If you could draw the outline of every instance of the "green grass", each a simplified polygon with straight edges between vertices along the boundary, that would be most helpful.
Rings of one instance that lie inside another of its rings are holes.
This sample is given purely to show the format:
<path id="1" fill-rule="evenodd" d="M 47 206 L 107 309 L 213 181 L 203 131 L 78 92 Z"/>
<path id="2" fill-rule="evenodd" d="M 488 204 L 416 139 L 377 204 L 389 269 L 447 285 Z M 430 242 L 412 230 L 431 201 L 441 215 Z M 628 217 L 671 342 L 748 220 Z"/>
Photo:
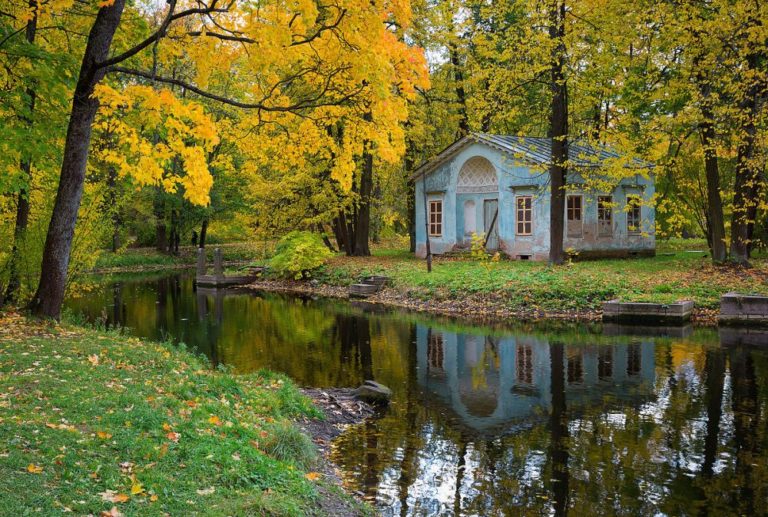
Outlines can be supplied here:
<path id="1" fill-rule="evenodd" d="M 694 250 L 706 250 L 706 242 L 697 240 L 689 241 L 679 240 L 660 244 L 657 257 L 582 261 L 554 268 L 548 267 L 545 263 L 507 260 L 480 262 L 465 258 L 435 258 L 432 274 L 427 273 L 424 260 L 415 258 L 404 250 L 377 250 L 371 258 L 335 257 L 317 277 L 330 285 L 348 285 L 361 276 L 375 274 L 390 276 L 396 289 L 418 299 L 457 300 L 468 297 L 488 298 L 514 309 L 538 308 L 550 311 L 595 310 L 604 301 L 616 298 L 626 301 L 649 301 L 667 303 L 683 299 L 693 299 L 699 308 L 716 308 L 721 294 L 731 290 L 768 294 L 768 260 L 760 258 L 754 260 L 754 268 L 714 267 L 704 254 L 688 252 Z"/>
<path id="2" fill-rule="evenodd" d="M 97 514 L 115 507 L 125 515 L 260 514 L 295 515 L 312 514 L 318 498 L 317 484 L 304 477 L 316 461 L 314 445 L 291 422 L 295 418 L 319 413 L 288 379 L 266 372 L 244 376 L 212 371 L 206 361 L 169 345 L 149 343 L 113 333 L 32 323 L 15 314 L 0 314 L 0 498 L 4 515 L 56 514 L 69 510 L 78 515 Z M 126 502 L 112 502 L 119 495 Z"/>
<path id="3" fill-rule="evenodd" d="M 188 266 L 194 266 L 196 262 L 196 248 L 192 246 L 181 246 L 179 256 L 172 255 L 158 251 L 153 248 L 129 248 L 121 250 L 116 253 L 106 250 L 102 251 L 96 262 L 95 269 L 102 270 L 120 270 Z M 252 262 L 256 264 L 263 264 L 273 249 L 271 243 L 232 243 L 205 247 L 208 265 L 212 267 L 215 248 L 221 248 L 224 261 L 229 262 Z"/>

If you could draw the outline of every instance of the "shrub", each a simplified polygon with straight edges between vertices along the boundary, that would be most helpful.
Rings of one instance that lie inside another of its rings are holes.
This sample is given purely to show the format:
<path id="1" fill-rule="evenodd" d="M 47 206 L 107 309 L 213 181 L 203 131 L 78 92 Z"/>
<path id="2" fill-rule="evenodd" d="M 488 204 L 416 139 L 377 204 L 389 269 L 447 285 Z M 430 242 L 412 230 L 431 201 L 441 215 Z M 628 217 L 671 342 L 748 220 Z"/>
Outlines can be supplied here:
<path id="1" fill-rule="evenodd" d="M 283 237 L 276 246 L 275 253 L 270 262 L 272 273 L 280 277 L 298 279 L 310 277 L 313 271 L 319 268 L 331 254 L 318 235 L 304 231 L 294 231 Z"/>

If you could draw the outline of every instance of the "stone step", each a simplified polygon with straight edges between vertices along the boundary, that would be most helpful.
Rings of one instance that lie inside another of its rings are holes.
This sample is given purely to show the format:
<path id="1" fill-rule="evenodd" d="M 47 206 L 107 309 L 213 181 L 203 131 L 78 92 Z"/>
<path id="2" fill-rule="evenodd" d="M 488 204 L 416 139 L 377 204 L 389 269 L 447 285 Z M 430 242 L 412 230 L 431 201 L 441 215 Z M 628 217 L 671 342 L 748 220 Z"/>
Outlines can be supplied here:
<path id="1" fill-rule="evenodd" d="M 366 298 L 375 294 L 379 291 L 379 286 L 374 284 L 360 283 L 349 285 L 348 295 L 352 297 Z"/>
<path id="2" fill-rule="evenodd" d="M 681 301 L 668 304 L 637 302 L 621 302 L 617 299 L 603 303 L 603 321 L 626 323 L 636 323 L 664 324 L 671 323 L 680 324 L 690 320 L 694 305 L 693 301 Z"/>
<path id="3" fill-rule="evenodd" d="M 718 318 L 720 325 L 749 326 L 768 326 L 768 296 L 764 296 L 751 294 L 742 294 L 734 292 L 725 293 L 721 298 L 720 313 Z"/>

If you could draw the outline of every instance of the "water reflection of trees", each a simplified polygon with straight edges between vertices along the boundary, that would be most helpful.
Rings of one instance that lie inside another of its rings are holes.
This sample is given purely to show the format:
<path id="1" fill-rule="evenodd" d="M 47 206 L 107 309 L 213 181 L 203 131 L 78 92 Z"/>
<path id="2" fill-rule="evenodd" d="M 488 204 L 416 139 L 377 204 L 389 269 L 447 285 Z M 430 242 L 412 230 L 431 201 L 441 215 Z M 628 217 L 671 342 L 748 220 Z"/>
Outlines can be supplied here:
<path id="1" fill-rule="evenodd" d="M 716 345 L 698 333 L 687 339 L 608 337 L 569 331 L 491 333 L 476 329 L 452 329 L 404 320 L 404 316 L 370 314 L 343 304 L 285 297 L 231 296 L 192 290 L 191 281 L 182 276 L 135 283 L 125 279 L 102 294 L 94 293 L 80 303 L 112 322 L 130 326 L 140 335 L 157 338 L 172 335 L 243 372 L 265 367 L 282 371 L 304 383 L 317 386 L 352 385 L 371 377 L 394 388 L 393 404 L 381 418 L 350 430 L 337 442 L 335 457 L 353 487 L 380 501 L 382 512 L 404 515 L 438 514 L 497 515 L 583 514 L 758 515 L 768 506 L 767 430 L 768 351 Z M 518 412 L 510 411 L 509 399 L 530 402 Z M 453 399 L 447 389 L 457 388 Z"/>
<path id="2" fill-rule="evenodd" d="M 768 382 L 768 358 L 765 352 L 739 348 L 731 349 L 658 339 L 655 344 L 655 379 L 649 396 L 638 393 L 637 398 L 618 396 L 609 389 L 602 396 L 580 405 L 578 393 L 569 397 L 569 382 L 584 381 L 589 362 L 564 341 L 549 341 L 549 406 L 546 419 L 532 419 L 533 424 L 512 427 L 496 435 L 474 434 L 418 384 L 416 370 L 407 370 L 404 399 L 373 425 L 351 430 L 338 444 L 336 460 L 354 472 L 354 465 L 376 465 L 376 471 L 350 477 L 353 488 L 368 484 L 367 493 L 382 504 L 383 511 L 403 515 L 444 514 L 491 515 L 588 514 L 757 515 L 768 501 L 765 451 L 767 422 L 763 410 Z M 615 347 L 605 343 L 594 354 L 595 375 L 600 384 L 613 384 L 611 378 L 617 367 Z M 628 378 L 643 375 L 643 351 L 637 340 L 629 340 L 621 367 Z M 445 341 L 433 331 L 424 350 L 429 369 L 447 376 L 436 359 L 448 353 Z M 520 382 L 530 381 L 527 364 L 533 363 L 522 340 L 512 369 Z M 377 460 L 364 462 L 358 457 L 370 433 L 376 433 Z M 471 368 L 490 368 L 494 361 L 476 361 Z"/>

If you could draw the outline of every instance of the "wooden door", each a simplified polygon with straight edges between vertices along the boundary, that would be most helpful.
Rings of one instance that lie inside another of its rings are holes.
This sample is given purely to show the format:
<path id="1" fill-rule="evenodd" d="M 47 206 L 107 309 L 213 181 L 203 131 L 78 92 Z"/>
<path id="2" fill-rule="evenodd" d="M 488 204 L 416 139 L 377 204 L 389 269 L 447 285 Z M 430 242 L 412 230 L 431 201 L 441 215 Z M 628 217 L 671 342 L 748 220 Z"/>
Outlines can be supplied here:
<path id="1" fill-rule="evenodd" d="M 490 199 L 484 201 L 484 209 L 483 213 L 484 227 L 484 231 L 487 239 L 486 244 L 486 248 L 490 251 L 494 251 L 498 249 L 499 245 L 498 228 L 499 224 L 498 209 L 498 199 Z"/>

